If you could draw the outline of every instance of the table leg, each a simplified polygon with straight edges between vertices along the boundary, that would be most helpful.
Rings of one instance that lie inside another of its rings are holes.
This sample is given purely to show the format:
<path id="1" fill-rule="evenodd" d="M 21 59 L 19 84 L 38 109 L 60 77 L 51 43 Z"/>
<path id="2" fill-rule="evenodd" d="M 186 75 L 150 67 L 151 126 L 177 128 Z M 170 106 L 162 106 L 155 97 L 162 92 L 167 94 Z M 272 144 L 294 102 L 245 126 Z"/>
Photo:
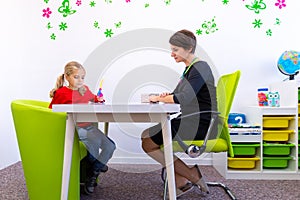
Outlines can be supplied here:
<path id="1" fill-rule="evenodd" d="M 72 114 L 68 114 L 66 124 L 65 136 L 64 151 L 63 170 L 62 178 L 61 193 L 61 200 L 66 200 L 68 199 L 69 181 L 70 177 L 70 173 L 72 157 L 73 146 L 74 138 L 75 126 Z"/>
<path id="2" fill-rule="evenodd" d="M 108 136 L 109 124 L 109 122 L 104 122 L 104 134 Z"/>
<path id="3" fill-rule="evenodd" d="M 163 134 L 164 150 L 165 159 L 166 165 L 167 177 L 168 183 L 169 199 L 171 200 L 175 200 L 176 198 L 175 176 L 174 167 L 173 151 L 172 142 L 171 125 L 170 121 L 167 116 L 166 117 L 162 119 L 162 130 Z"/>

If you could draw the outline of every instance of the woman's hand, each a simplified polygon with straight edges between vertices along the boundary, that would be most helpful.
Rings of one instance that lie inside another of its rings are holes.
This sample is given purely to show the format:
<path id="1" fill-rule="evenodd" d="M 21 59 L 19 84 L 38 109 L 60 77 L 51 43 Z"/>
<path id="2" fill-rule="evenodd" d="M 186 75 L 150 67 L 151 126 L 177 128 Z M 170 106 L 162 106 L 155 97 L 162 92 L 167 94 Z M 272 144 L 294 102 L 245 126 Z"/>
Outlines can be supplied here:
<path id="1" fill-rule="evenodd" d="M 149 97 L 149 101 L 152 103 L 156 103 L 159 102 L 159 97 L 161 96 L 154 95 L 150 95 Z"/>
<path id="2" fill-rule="evenodd" d="M 171 93 L 165 92 L 163 94 L 162 92 L 159 96 L 155 95 L 150 95 L 149 97 L 149 101 L 153 103 L 161 102 L 168 103 L 174 103 L 173 99 L 173 95 L 172 97 Z"/>
<path id="3" fill-rule="evenodd" d="M 162 98 L 167 96 L 171 94 L 167 92 L 163 92 L 165 93 L 161 93 L 160 96 L 161 98 L 162 96 Z"/>

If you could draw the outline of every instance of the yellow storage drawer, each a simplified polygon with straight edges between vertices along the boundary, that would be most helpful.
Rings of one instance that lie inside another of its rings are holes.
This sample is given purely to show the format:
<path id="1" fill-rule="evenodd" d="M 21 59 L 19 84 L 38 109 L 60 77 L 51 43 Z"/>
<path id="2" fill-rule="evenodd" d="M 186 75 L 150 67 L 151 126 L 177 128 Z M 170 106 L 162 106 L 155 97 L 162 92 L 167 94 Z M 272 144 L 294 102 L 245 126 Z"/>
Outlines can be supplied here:
<path id="1" fill-rule="evenodd" d="M 274 141 L 287 142 L 289 139 L 290 134 L 291 134 L 295 131 L 291 130 L 263 130 L 263 140 L 266 141 Z"/>
<path id="2" fill-rule="evenodd" d="M 295 118 L 291 116 L 264 116 L 263 119 L 263 128 L 288 128 L 289 126 L 290 119 L 291 120 Z"/>
<path id="3" fill-rule="evenodd" d="M 255 168 L 256 164 L 256 162 L 260 160 L 260 158 L 258 157 L 228 157 L 228 166 L 229 168 L 244 169 L 251 169 Z"/>

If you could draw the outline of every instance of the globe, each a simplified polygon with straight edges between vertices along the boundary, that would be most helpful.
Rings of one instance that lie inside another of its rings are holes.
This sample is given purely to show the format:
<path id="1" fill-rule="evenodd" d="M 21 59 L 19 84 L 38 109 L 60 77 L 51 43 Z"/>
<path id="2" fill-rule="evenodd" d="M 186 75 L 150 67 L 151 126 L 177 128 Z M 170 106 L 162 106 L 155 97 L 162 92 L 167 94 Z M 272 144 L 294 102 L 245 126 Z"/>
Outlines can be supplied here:
<path id="1" fill-rule="evenodd" d="M 295 75 L 296 75 L 299 73 L 300 67 L 300 52 L 299 52 L 291 50 L 290 51 L 286 51 L 283 53 L 282 54 L 278 60 L 277 65 L 278 68 L 280 72 L 286 75 L 288 75 L 290 80 L 293 80 Z"/>

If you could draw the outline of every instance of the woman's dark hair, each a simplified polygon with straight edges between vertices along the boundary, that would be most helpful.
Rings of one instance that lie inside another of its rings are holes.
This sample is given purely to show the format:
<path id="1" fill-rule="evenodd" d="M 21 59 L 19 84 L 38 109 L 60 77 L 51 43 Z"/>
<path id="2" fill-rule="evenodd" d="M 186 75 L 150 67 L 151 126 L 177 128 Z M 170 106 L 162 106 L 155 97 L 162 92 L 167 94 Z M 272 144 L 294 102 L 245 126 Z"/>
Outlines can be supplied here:
<path id="1" fill-rule="evenodd" d="M 178 31 L 170 37 L 169 42 L 171 44 L 175 46 L 181 47 L 187 50 L 191 49 L 191 53 L 194 53 L 195 51 L 197 42 L 196 39 L 195 35 L 190 31 L 185 29 Z"/>

